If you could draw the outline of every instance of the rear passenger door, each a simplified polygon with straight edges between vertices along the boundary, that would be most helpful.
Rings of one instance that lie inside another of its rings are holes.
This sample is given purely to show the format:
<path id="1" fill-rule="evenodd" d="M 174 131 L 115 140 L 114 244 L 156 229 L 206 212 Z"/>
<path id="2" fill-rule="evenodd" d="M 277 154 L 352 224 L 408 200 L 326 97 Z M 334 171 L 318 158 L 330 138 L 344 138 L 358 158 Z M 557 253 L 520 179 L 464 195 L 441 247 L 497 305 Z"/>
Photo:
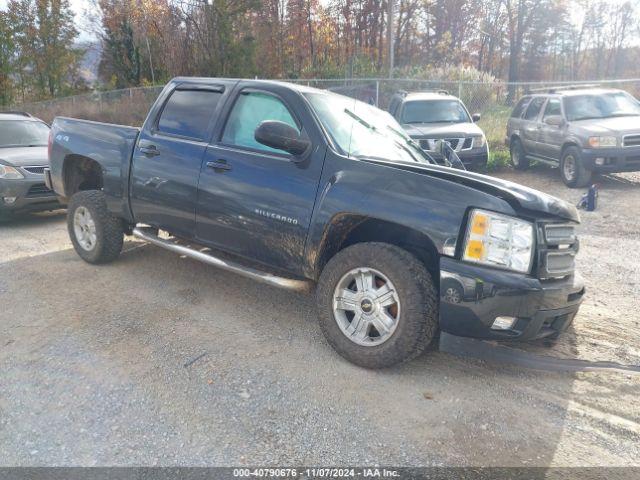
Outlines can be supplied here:
<path id="1" fill-rule="evenodd" d="M 272 85 L 249 82 L 240 86 L 234 100 L 227 105 L 220 125 L 206 153 L 200 177 L 197 213 L 197 237 L 199 241 L 277 268 L 300 274 L 306 237 L 310 222 L 326 149 L 305 102 L 291 89 Z M 265 146 L 255 140 L 255 129 L 265 120 L 277 120 L 287 123 L 312 141 L 313 148 L 305 160 L 295 159 L 288 153 Z"/>
<path id="2" fill-rule="evenodd" d="M 184 83 L 169 92 L 163 92 L 144 126 L 133 154 L 130 190 L 131 205 L 136 221 L 158 227 L 190 239 L 195 233 L 195 217 L 198 179 L 204 154 L 212 131 L 213 121 L 228 86 L 223 83 L 216 85 L 203 85 Z"/>
<path id="3" fill-rule="evenodd" d="M 541 125 L 540 116 L 542 109 L 547 97 L 541 96 L 537 96 L 532 99 L 523 116 L 521 130 L 521 138 L 526 154 L 540 155 L 539 146 L 540 133 Z"/>

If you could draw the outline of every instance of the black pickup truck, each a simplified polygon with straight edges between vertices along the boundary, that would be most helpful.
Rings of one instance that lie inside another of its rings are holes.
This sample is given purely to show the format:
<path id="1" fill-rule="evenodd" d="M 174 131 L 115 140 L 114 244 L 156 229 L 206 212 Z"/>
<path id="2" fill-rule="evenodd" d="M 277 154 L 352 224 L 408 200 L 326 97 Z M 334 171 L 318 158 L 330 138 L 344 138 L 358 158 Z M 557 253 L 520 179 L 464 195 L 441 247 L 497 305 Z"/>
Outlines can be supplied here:
<path id="1" fill-rule="evenodd" d="M 99 264 L 117 259 L 126 233 L 170 250 L 279 287 L 307 291 L 315 286 L 321 328 L 332 347 L 352 362 L 370 368 L 383 367 L 415 357 L 427 347 L 439 329 L 457 335 L 494 339 L 529 339 L 556 335 L 567 328 L 577 313 L 585 288 L 573 265 L 579 245 L 573 230 L 579 219 L 576 209 L 563 201 L 525 187 L 486 176 L 435 165 L 389 114 L 356 100 L 325 91 L 279 82 L 178 77 L 169 83 L 158 98 L 141 129 L 58 117 L 52 125 L 48 184 L 68 202 L 68 230 L 75 249 L 85 261 Z"/>

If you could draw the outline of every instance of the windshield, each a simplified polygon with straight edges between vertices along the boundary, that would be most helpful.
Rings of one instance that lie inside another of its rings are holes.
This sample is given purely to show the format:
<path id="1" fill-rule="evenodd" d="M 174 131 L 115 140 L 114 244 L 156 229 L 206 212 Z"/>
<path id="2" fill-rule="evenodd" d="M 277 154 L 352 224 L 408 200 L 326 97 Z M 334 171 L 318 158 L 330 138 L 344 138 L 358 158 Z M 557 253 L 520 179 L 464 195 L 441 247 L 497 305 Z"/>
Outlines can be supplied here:
<path id="1" fill-rule="evenodd" d="M 305 97 L 309 100 L 320 121 L 339 148 L 349 157 L 386 160 L 390 161 L 432 163 L 427 155 L 415 144 L 391 115 L 379 109 L 348 97 L 330 93 L 305 93 Z"/>
<path id="2" fill-rule="evenodd" d="M 457 100 L 425 100 L 421 101 L 410 101 L 405 103 L 402 110 L 401 123 L 405 124 L 426 123 L 466 123 L 471 121 L 467 112 L 463 105 Z"/>
<path id="3" fill-rule="evenodd" d="M 9 147 L 17 147 L 46 146 L 48 143 L 49 127 L 44 123 L 33 121 L 11 121 L 8 120 L 0 122 L 0 148 Z"/>
<path id="4" fill-rule="evenodd" d="M 625 92 L 615 92 L 617 93 L 578 95 L 565 97 L 565 110 L 568 121 L 572 121 L 629 116 L 640 116 L 640 103 Z"/>

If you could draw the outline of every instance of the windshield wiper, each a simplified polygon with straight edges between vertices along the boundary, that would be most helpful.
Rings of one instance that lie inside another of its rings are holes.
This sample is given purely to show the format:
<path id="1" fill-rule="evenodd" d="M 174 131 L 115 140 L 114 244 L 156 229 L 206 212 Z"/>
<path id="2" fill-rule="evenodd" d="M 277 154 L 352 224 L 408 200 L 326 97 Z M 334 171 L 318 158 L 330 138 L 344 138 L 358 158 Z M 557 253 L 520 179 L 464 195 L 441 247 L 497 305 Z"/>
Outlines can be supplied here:
<path id="1" fill-rule="evenodd" d="M 403 122 L 406 124 L 425 124 L 446 123 L 463 123 L 459 120 L 432 120 L 428 121 L 419 121 Z"/>
<path id="2" fill-rule="evenodd" d="M 575 118 L 569 121 L 579 121 L 597 119 L 601 119 L 605 117 L 599 116 L 589 116 L 587 117 L 581 117 Z"/>
<path id="3" fill-rule="evenodd" d="M 390 138 L 386 135 L 379 131 L 376 127 L 360 117 L 356 114 L 345 107 L 344 112 L 366 128 L 376 133 L 386 139 L 393 141 L 395 145 L 399 147 L 410 155 L 409 156 L 416 162 L 420 164 L 421 159 L 416 156 L 416 153 L 420 153 L 423 159 L 429 161 L 422 153 L 422 151 L 413 140 L 407 138 L 388 124 L 386 127 L 401 138 L 405 142 L 418 150 L 418 152 L 413 152 L 399 141 Z"/>
<path id="4" fill-rule="evenodd" d="M 41 147 L 48 146 L 45 144 L 9 144 L 5 145 L 0 145 L 0 148 L 24 148 L 37 147 Z"/>

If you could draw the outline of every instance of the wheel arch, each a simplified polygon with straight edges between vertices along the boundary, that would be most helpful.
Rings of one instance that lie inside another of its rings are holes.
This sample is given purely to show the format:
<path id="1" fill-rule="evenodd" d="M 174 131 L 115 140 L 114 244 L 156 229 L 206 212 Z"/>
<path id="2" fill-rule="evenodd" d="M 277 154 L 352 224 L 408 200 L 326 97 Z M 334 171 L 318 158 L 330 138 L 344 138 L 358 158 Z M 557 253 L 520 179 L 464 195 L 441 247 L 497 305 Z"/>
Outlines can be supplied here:
<path id="1" fill-rule="evenodd" d="M 563 157 L 566 150 L 571 147 L 580 148 L 578 143 L 576 140 L 572 139 L 564 142 L 561 148 L 560 160 Z"/>
<path id="2" fill-rule="evenodd" d="M 98 162 L 88 157 L 81 155 L 72 154 L 65 157 L 63 164 L 62 173 L 64 193 L 67 198 L 80 191 L 93 190 L 102 190 L 104 186 L 104 181 L 102 168 Z"/>
<path id="3" fill-rule="evenodd" d="M 439 281 L 439 261 L 440 255 L 434 242 L 428 235 L 413 228 L 379 218 L 355 214 L 341 214 L 335 216 L 326 229 L 320 246 L 315 264 L 315 276 L 318 277 L 329 260 L 339 252 L 350 246 L 360 243 L 373 242 L 387 243 L 402 248 L 417 257 L 425 266 L 431 275 L 436 285 Z"/>

